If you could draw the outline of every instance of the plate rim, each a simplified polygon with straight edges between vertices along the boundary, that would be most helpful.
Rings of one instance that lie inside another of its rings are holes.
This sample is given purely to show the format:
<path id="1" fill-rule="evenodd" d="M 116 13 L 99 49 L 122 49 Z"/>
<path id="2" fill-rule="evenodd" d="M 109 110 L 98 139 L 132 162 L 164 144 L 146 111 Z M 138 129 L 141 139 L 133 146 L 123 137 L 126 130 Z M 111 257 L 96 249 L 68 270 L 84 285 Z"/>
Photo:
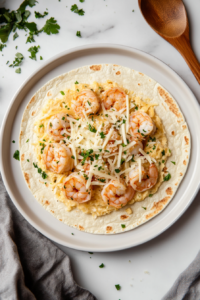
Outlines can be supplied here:
<path id="1" fill-rule="evenodd" d="M 199 104 L 194 94 L 188 86 L 180 76 L 166 64 L 161 60 L 150 54 L 138 49 L 134 48 L 130 46 L 126 46 L 118 44 L 102 43 L 95 43 L 71 48 L 67 50 L 61 52 L 55 55 L 50 58 L 29 75 L 27 79 L 22 83 L 15 93 L 5 113 L 1 127 L 0 138 L 0 165 L 3 182 L 10 197 L 15 206 L 22 215 L 31 225 L 48 238 L 60 244 L 74 249 L 79 250 L 87 251 L 88 249 L 82 246 L 71 245 L 71 244 L 64 242 L 52 235 L 44 229 L 40 227 L 37 223 L 28 216 L 25 211 L 21 208 L 11 190 L 5 174 L 4 167 L 2 150 L 3 144 L 3 139 L 7 121 L 9 115 L 13 105 L 18 95 L 25 87 L 33 77 L 40 73 L 44 69 L 54 62 L 62 57 L 67 56 L 76 52 L 84 50 L 98 49 L 102 48 L 106 50 L 106 48 L 125 51 L 129 51 L 133 53 L 137 53 L 143 56 L 148 58 L 152 61 L 156 62 L 166 69 L 176 77 L 183 84 L 187 91 L 195 101 L 200 112 Z M 142 242 L 135 243 L 128 246 L 120 246 L 112 248 L 106 249 L 90 249 L 91 250 L 97 252 L 106 252 L 117 251 L 126 249 L 140 245 L 149 241 L 155 238 L 161 234 L 174 224 L 185 212 L 191 204 L 195 198 L 199 190 L 200 186 L 200 182 L 199 182 L 192 196 L 182 211 L 166 226 L 160 231 L 153 234 Z M 23 100 L 21 100 L 17 109 L 16 108 L 15 115 L 17 112 L 19 107 Z M 49 72 L 49 71 L 39 78 L 39 80 Z M 54 66 L 51 70 L 55 69 Z"/>

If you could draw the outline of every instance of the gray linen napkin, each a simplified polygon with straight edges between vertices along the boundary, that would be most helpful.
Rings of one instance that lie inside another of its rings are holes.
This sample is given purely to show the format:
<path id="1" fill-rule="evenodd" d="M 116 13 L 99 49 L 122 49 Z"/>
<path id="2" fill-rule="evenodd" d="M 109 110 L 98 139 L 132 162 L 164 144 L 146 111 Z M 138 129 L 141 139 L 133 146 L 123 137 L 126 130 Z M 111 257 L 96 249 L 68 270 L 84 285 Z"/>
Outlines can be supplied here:
<path id="1" fill-rule="evenodd" d="M 178 278 L 170 290 L 165 296 L 162 300 L 200 300 L 200 252 L 199 252 L 194 260 L 184 272 L 180 274 Z"/>
<path id="2" fill-rule="evenodd" d="M 64 299 L 69 300 L 95 300 L 96 298 L 89 292 L 77 285 L 73 278 L 69 257 L 59 249 L 49 240 L 32 227 L 21 215 L 14 206 L 7 193 L 4 186 L 0 174 L 0 300 L 14 300 L 18 299 L 23 300 L 60 300 Z"/>

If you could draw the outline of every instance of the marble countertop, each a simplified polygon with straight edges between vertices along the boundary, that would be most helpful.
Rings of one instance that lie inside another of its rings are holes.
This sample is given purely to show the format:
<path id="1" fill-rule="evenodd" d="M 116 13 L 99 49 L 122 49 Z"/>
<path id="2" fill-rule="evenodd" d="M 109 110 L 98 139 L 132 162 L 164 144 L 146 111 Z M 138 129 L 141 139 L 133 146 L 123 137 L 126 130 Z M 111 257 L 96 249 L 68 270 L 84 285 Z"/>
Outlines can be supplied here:
<path id="1" fill-rule="evenodd" d="M 35 21 L 34 10 L 42 13 L 48 8 L 48 18 L 53 16 L 61 27 L 59 34 L 51 36 L 42 33 L 35 39 L 37 43 L 25 44 L 26 38 L 23 31 L 18 31 L 19 36 L 14 42 L 11 33 L 7 46 L 0 54 L 0 124 L 14 94 L 27 77 L 49 58 L 67 49 L 78 46 L 95 43 L 110 43 L 130 46 L 146 52 L 160 59 L 172 68 L 185 81 L 200 102 L 200 87 L 181 55 L 169 44 L 154 32 L 147 24 L 141 14 L 136 0 L 117 1 L 113 0 L 86 0 L 83 4 L 76 0 L 50 0 L 39 3 L 34 7 L 29 9 L 32 13 L 28 22 Z M 119 300 L 130 300 L 134 299 L 147 300 L 160 300 L 171 286 L 177 277 L 188 265 L 194 258 L 200 248 L 199 230 L 200 226 L 200 192 L 192 204 L 184 214 L 174 225 L 161 235 L 151 241 L 137 247 L 122 251 L 106 253 L 96 253 L 92 254 L 59 246 L 70 257 L 75 280 L 80 285 L 91 291 L 99 300 Z M 200 20 L 199 16 L 200 2 L 193 0 L 184 0 L 189 19 L 191 32 L 191 44 L 198 59 L 200 62 L 200 45 L 198 31 L 200 27 Z M 21 67 L 22 73 L 17 75 L 13 68 L 9 68 L 6 64 L 8 60 L 13 62 L 16 51 L 26 56 Z M 28 48 L 34 45 L 40 45 L 39 56 L 43 56 L 43 61 L 30 60 Z M 0 0 L 0 6 L 12 9 L 17 9 L 22 1 Z M 85 16 L 80 16 L 70 11 L 71 5 L 76 4 L 85 11 Z M 37 19 L 39 29 L 45 24 L 45 19 Z M 115 290 L 115 284 L 121 284 L 121 291 Z M 76 32 L 80 30 L 82 38 L 76 37 Z M 105 263 L 105 268 L 99 269 L 101 263 Z M 14 47 L 18 46 L 17 51 Z"/>

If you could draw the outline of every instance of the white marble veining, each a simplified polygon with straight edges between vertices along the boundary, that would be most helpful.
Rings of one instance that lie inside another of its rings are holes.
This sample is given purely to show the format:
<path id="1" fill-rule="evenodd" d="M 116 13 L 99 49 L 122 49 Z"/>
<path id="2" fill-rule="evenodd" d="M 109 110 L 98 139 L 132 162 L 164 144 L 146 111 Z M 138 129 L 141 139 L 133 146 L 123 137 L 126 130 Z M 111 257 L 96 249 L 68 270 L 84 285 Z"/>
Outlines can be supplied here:
<path id="1" fill-rule="evenodd" d="M 167 64 L 183 78 L 200 102 L 200 88 L 189 68 L 179 53 L 169 44 L 154 32 L 147 24 L 140 13 L 137 0 L 85 0 L 84 4 L 76 0 L 51 0 L 47 1 L 43 0 L 30 10 L 32 14 L 28 21 L 35 21 L 34 10 L 42 12 L 48 8 L 49 15 L 44 19 L 37 20 L 38 28 L 42 27 L 48 17 L 55 17 L 61 27 L 59 35 L 48 36 L 42 32 L 36 39 L 36 43 L 25 44 L 26 39 L 24 31 L 18 31 L 19 37 L 13 42 L 12 33 L 6 46 L 0 54 L 0 124 L 14 94 L 27 77 L 41 65 L 43 61 L 34 61 L 29 58 L 28 48 L 33 45 L 40 45 L 39 55 L 43 56 L 44 61 L 60 52 L 77 46 L 94 43 L 110 43 L 131 46 L 146 52 L 158 58 Z M 113 253 L 94 253 L 93 255 L 83 252 L 61 247 L 70 257 L 75 279 L 79 284 L 94 293 L 98 300 L 112 300 L 116 299 L 127 300 L 137 299 L 144 300 L 160 300 L 171 286 L 181 271 L 183 271 L 193 259 L 200 248 L 199 230 L 200 224 L 200 207 L 199 203 L 200 193 L 191 206 L 181 218 L 173 226 L 160 236 L 151 241 L 140 246 L 123 251 Z M 200 43 L 199 36 L 200 20 L 199 16 L 200 2 L 196 0 L 184 0 L 189 17 L 191 32 L 191 43 L 199 61 L 200 59 Z M 14 70 L 5 64 L 8 60 L 12 63 L 16 52 L 21 52 L 25 57 L 21 67 L 22 73 L 17 75 Z M 22 0 L 0 0 L 0 5 L 12 10 L 18 8 Z M 86 11 L 84 16 L 79 16 L 70 11 L 70 6 L 75 3 Z M 122 287 L 121 291 L 117 291 L 114 286 L 119 283 Z M 81 30 L 82 38 L 76 37 L 76 31 Z M 106 267 L 102 270 L 98 266 L 103 262 Z M 17 44 L 18 50 L 14 49 Z"/>

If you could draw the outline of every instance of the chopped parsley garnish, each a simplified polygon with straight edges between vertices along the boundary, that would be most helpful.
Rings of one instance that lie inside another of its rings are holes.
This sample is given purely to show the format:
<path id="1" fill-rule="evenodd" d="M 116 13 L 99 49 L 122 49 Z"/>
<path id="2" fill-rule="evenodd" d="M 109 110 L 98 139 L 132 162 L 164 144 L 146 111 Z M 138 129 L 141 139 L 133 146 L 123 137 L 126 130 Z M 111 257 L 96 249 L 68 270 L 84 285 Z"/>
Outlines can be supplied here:
<path id="1" fill-rule="evenodd" d="M 27 162 L 29 162 L 29 159 L 27 159 Z"/>
<path id="2" fill-rule="evenodd" d="M 100 136 L 102 139 L 106 137 L 105 136 L 104 132 L 100 132 L 100 134 L 99 132 Z"/>
<path id="3" fill-rule="evenodd" d="M 116 287 L 115 288 L 118 290 L 122 289 L 120 288 L 122 287 L 118 284 L 114 286 Z"/>
<path id="4" fill-rule="evenodd" d="M 86 0 L 78 0 L 82 3 Z"/>
<path id="5" fill-rule="evenodd" d="M 29 142 L 29 139 L 27 139 L 26 143 Z"/>
<path id="6" fill-rule="evenodd" d="M 76 158 L 72 155 L 71 158 L 74 159 Z"/>
<path id="7" fill-rule="evenodd" d="M 91 105 L 91 104 L 88 100 L 87 102 L 90 107 Z"/>
<path id="8" fill-rule="evenodd" d="M 141 207 L 145 210 L 148 208 L 145 207 Z"/>
<path id="9" fill-rule="evenodd" d="M 120 169 L 115 169 L 115 172 L 118 173 L 120 172 Z"/>
<path id="10" fill-rule="evenodd" d="M 135 106 L 135 110 L 138 110 L 138 106 Z"/>
<path id="11" fill-rule="evenodd" d="M 66 94 L 62 91 L 59 92 L 63 95 L 64 95 Z"/>
<path id="12" fill-rule="evenodd" d="M 52 16 L 51 18 L 47 20 L 43 28 L 42 29 L 45 33 L 49 35 L 52 34 L 57 34 L 59 31 L 60 27 L 57 23 L 57 19 L 56 21 Z"/>
<path id="13" fill-rule="evenodd" d="M 62 117 L 62 120 L 65 120 L 65 117 Z"/>
<path id="14" fill-rule="evenodd" d="M 42 174 L 42 178 L 45 179 L 49 176 L 43 171 Z"/>
<path id="15" fill-rule="evenodd" d="M 15 143 L 14 139 L 12 142 L 13 143 Z"/>
<path id="16" fill-rule="evenodd" d="M 152 149 L 155 150 L 156 148 L 155 144 Z"/>
<path id="17" fill-rule="evenodd" d="M 99 149 L 100 152 L 102 152 L 102 149 Z"/>
<path id="18" fill-rule="evenodd" d="M 13 40 L 14 40 L 18 37 L 20 36 L 17 34 L 17 31 L 13 36 Z"/>
<path id="19" fill-rule="evenodd" d="M 101 265 L 99 265 L 99 268 L 104 268 L 105 265 L 103 263 Z M 80 0 L 81 1 L 81 0 Z M 83 0 L 82 1 L 83 1 Z"/>
<path id="20" fill-rule="evenodd" d="M 111 151 L 108 150 L 106 150 L 104 151 L 109 153 Z"/>
<path id="21" fill-rule="evenodd" d="M 154 194 L 149 194 L 149 197 L 152 197 L 153 195 Z"/>
<path id="22" fill-rule="evenodd" d="M 79 92 L 79 89 L 77 89 L 77 92 Z"/>
<path id="23" fill-rule="evenodd" d="M 11 65 L 9 65 L 9 67 L 13 67 L 20 66 L 24 58 L 24 56 L 20 53 L 16 53 L 15 55 L 15 59 Z"/>
<path id="24" fill-rule="evenodd" d="M 78 6 L 75 4 L 71 6 L 71 11 L 78 14 L 78 15 L 83 16 L 85 12 L 84 11 L 83 9 L 78 9 Z"/>
<path id="25" fill-rule="evenodd" d="M 13 158 L 15 158 L 15 159 L 20 161 L 20 154 L 19 150 L 16 150 L 14 154 L 13 153 Z"/>
<path id="26" fill-rule="evenodd" d="M 125 161 L 125 159 L 123 157 L 121 160 L 121 166 Z"/>
<path id="27" fill-rule="evenodd" d="M 98 160 L 99 156 L 99 154 L 95 154 L 95 159 Z"/>
<path id="28" fill-rule="evenodd" d="M 121 224 L 122 229 L 123 228 L 126 228 L 126 225 L 125 224 Z"/>
<path id="29" fill-rule="evenodd" d="M 103 168 L 102 167 L 103 166 L 98 167 L 98 171 L 99 171 Z"/>
<path id="30" fill-rule="evenodd" d="M 101 178 L 97 180 L 103 183 L 107 180 L 105 179 Z"/>
<path id="31" fill-rule="evenodd" d="M 175 165 L 177 163 L 172 161 L 170 162 L 173 163 Z"/>
<path id="32" fill-rule="evenodd" d="M 91 154 L 93 153 L 93 150 L 91 149 L 87 150 L 85 152 L 81 152 L 81 154 L 79 155 L 83 156 L 83 160 L 81 162 L 82 165 L 84 165 L 85 161 L 90 155 Z"/>
<path id="33" fill-rule="evenodd" d="M 161 152 L 163 157 L 165 154 L 165 150 L 164 150 Z"/>
<path id="34" fill-rule="evenodd" d="M 0 43 L 0 51 L 2 51 L 4 47 L 8 47 L 6 46 L 8 45 Z M 1 31 L 1 27 L 0 29 Z M 1 16 L 1 15 L 0 14 L 0 16 Z"/>
<path id="35" fill-rule="evenodd" d="M 52 127 L 52 123 L 50 121 L 50 127 Z"/>
<path id="36" fill-rule="evenodd" d="M 38 168 L 38 173 L 41 174 L 42 173 L 42 169 L 40 168 Z"/>
<path id="37" fill-rule="evenodd" d="M 87 181 L 89 177 L 85 174 L 83 174 L 84 177 Z"/>
<path id="38" fill-rule="evenodd" d="M 77 37 L 81 37 L 81 32 L 79 31 L 77 31 L 76 34 Z"/>
<path id="39" fill-rule="evenodd" d="M 106 117 L 108 117 L 108 114 L 105 114 Z"/>
<path id="40" fill-rule="evenodd" d="M 134 157 L 134 155 L 132 155 L 132 157 L 131 161 L 134 162 L 135 162 Z"/>
<path id="41" fill-rule="evenodd" d="M 71 235 L 74 235 L 74 233 L 71 233 Z"/>
<path id="42" fill-rule="evenodd" d="M 165 163 L 165 160 L 162 160 L 162 163 Z"/>
<path id="43" fill-rule="evenodd" d="M 152 138 L 153 137 L 149 137 L 149 140 L 153 142 L 155 142 L 156 141 L 156 137 Z"/>
<path id="44" fill-rule="evenodd" d="M 93 125 L 92 127 L 90 123 L 89 126 L 89 130 L 94 133 L 98 132 L 97 131 L 95 127 Z"/>
<path id="45" fill-rule="evenodd" d="M 40 56 L 40 60 L 43 60 L 43 58 L 44 57 Z"/>
<path id="46" fill-rule="evenodd" d="M 122 147 L 126 147 L 127 145 L 123 143 L 122 142 Z"/>
<path id="47" fill-rule="evenodd" d="M 76 80 L 75 84 L 79 84 L 78 80 L 77 82 Z"/>
<path id="48" fill-rule="evenodd" d="M 15 70 L 15 74 L 16 73 L 20 74 L 21 72 L 21 68 L 19 68 Z"/>
<path id="49" fill-rule="evenodd" d="M 43 124 L 39 125 L 40 128 L 45 126 L 43 125 L 45 124 Z M 51 124 L 50 122 L 50 126 L 52 127 Z"/>
<path id="50" fill-rule="evenodd" d="M 48 16 L 48 12 L 46 12 L 46 11 L 42 14 L 38 12 L 34 11 L 35 15 L 35 18 L 44 18 L 47 14 Z"/>
<path id="51" fill-rule="evenodd" d="M 93 252 L 88 252 L 89 254 L 93 254 Z"/>
<path id="52" fill-rule="evenodd" d="M 36 55 L 39 50 L 40 46 L 38 45 L 39 46 L 34 46 L 29 48 L 28 50 L 31 54 L 32 55 L 28 57 L 34 60 L 36 60 Z"/>
<path id="53" fill-rule="evenodd" d="M 169 172 L 164 178 L 163 180 L 165 181 L 169 181 L 171 177 L 171 174 Z"/>

